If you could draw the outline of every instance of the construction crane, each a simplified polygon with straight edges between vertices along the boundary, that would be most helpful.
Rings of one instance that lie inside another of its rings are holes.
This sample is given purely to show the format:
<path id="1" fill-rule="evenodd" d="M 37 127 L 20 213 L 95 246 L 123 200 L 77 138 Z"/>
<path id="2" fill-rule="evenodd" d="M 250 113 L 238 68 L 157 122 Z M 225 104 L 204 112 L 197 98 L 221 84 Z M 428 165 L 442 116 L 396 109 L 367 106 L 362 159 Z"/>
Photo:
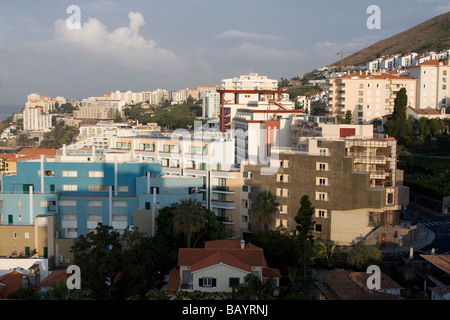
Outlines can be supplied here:
<path id="1" fill-rule="evenodd" d="M 344 71 L 343 70 L 343 54 L 345 53 L 349 53 L 347 52 L 343 52 L 342 50 L 336 54 L 341 56 L 340 61 L 340 72 Z"/>

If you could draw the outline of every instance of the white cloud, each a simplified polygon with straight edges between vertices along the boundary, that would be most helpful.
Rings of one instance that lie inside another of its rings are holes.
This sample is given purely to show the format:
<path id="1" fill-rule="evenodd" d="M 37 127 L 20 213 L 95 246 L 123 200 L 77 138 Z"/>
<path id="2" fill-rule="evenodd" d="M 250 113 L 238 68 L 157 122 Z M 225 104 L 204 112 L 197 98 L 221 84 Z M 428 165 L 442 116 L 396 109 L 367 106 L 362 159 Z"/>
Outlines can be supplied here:
<path id="1" fill-rule="evenodd" d="M 67 28 L 65 20 L 60 19 L 56 21 L 54 25 L 55 31 L 54 39 L 40 47 L 58 47 L 59 55 L 71 55 L 73 59 L 78 59 L 82 61 L 85 57 L 90 61 L 97 60 L 97 65 L 111 64 L 111 67 L 118 65 L 161 74 L 172 70 L 183 68 L 184 64 L 181 60 L 173 51 L 158 47 L 156 43 L 153 39 L 146 39 L 140 33 L 140 28 L 145 25 L 145 20 L 141 13 L 137 12 L 130 12 L 128 16 L 130 21 L 128 26 L 124 27 L 120 27 L 110 32 L 105 25 L 95 18 L 90 18 L 82 25 L 80 29 L 71 29 Z"/>

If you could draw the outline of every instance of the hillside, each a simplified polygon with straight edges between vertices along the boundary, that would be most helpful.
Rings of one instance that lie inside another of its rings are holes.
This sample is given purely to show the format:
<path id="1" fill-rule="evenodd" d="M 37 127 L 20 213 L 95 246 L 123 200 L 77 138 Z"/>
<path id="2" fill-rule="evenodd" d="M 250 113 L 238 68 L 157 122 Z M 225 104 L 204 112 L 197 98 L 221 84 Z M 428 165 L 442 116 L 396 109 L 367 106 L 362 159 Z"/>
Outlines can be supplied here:
<path id="1" fill-rule="evenodd" d="M 420 54 L 429 51 L 433 51 L 437 52 L 446 49 L 450 49 L 450 11 L 446 13 L 435 17 L 405 31 L 386 39 L 382 40 L 343 59 L 344 65 L 353 65 L 358 66 L 365 65 L 366 62 L 383 55 L 388 56 L 393 54 L 415 52 Z M 340 60 L 330 65 L 340 65 Z"/>

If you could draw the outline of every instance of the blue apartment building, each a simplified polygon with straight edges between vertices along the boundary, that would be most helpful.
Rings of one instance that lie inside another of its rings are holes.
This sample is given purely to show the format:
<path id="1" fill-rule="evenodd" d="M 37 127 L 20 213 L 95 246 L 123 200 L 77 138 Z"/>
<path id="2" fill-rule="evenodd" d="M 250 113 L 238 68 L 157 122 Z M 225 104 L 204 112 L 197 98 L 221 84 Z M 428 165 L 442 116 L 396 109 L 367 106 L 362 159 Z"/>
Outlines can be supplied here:
<path id="1" fill-rule="evenodd" d="M 191 197 L 201 202 L 203 197 L 196 191 L 203 186 L 202 178 L 191 177 L 177 178 L 161 176 L 161 163 L 127 162 L 53 161 L 42 160 L 18 162 L 16 175 L 1 175 L 0 212 L 0 224 L 17 225 L 33 225 L 36 216 L 55 215 L 57 238 L 74 238 L 88 233 L 96 228 L 99 222 L 105 225 L 109 225 L 120 231 L 124 230 L 133 225 L 133 211 L 138 210 L 152 210 L 167 206 L 186 198 Z"/>

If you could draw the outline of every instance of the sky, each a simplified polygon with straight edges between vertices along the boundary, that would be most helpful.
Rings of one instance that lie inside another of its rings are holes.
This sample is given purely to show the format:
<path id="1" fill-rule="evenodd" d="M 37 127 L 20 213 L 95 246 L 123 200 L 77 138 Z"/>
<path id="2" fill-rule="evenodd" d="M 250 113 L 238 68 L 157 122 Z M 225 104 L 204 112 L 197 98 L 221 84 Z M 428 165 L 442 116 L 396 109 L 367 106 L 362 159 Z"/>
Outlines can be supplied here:
<path id="1" fill-rule="evenodd" d="M 347 56 L 376 42 L 394 35 L 450 10 L 449 0 L 369 0 L 318 0 L 314 1 L 292 0 L 229 0 L 225 1 L 207 0 L 128 0 L 83 1 L 77 0 L 50 0 L 28 1 L 0 1 L 0 109 L 1 116 L 15 106 L 24 106 L 28 94 L 33 93 L 51 97 L 62 96 L 68 99 L 82 99 L 118 90 L 149 91 L 164 89 L 172 91 L 204 85 L 217 85 L 224 79 L 254 72 L 272 79 L 290 78 L 333 63 L 341 58 L 336 53 L 342 51 Z M 368 29 L 367 21 L 373 13 L 366 10 L 371 4 L 380 7 L 380 29 Z M 69 28 L 74 11 L 67 9 L 73 5 L 79 6 L 80 29 Z"/>

